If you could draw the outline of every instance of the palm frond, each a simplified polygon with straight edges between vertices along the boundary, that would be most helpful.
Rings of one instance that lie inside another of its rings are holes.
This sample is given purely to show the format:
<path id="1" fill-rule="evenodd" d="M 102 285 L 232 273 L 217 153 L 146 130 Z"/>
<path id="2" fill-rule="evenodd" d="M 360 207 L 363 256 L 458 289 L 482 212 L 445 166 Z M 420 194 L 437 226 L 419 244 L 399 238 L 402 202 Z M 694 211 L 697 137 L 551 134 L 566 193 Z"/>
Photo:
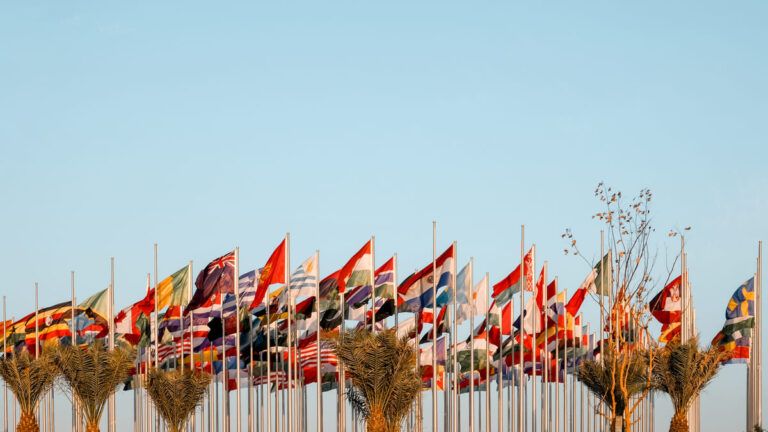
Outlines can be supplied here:
<path id="1" fill-rule="evenodd" d="M 98 424 L 104 410 L 107 400 L 128 377 L 135 360 L 135 350 L 127 347 L 117 347 L 110 352 L 100 341 L 84 348 L 61 346 L 55 352 L 55 361 L 72 397 L 82 406 L 88 424 Z"/>
<path id="2" fill-rule="evenodd" d="M 166 371 L 154 369 L 149 372 L 146 388 L 158 411 L 165 421 L 169 430 L 174 432 L 181 431 L 189 418 L 202 399 L 212 378 L 210 374 L 200 371 L 187 369 L 183 371 L 179 370 Z"/>
<path id="3" fill-rule="evenodd" d="M 350 376 L 354 390 L 348 393 L 348 398 L 363 416 L 370 428 L 372 422 L 389 430 L 397 430 L 405 417 L 410 411 L 413 402 L 421 390 L 421 381 L 416 369 L 416 351 L 409 343 L 408 338 L 398 338 L 395 332 L 391 330 L 374 333 L 361 329 L 340 335 L 336 343 L 337 354 Z"/>
<path id="4" fill-rule="evenodd" d="M 37 359 L 25 351 L 0 358 L 0 376 L 7 384 L 18 401 L 22 412 L 33 413 L 41 396 L 51 389 L 59 372 L 48 349 L 44 351 Z"/>

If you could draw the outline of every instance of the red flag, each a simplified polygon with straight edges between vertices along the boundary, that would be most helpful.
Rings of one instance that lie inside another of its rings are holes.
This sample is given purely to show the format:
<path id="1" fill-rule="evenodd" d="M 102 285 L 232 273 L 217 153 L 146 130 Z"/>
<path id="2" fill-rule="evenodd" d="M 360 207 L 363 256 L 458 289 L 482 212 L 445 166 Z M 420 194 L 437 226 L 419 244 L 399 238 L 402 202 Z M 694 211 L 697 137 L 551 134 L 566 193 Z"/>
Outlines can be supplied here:
<path id="1" fill-rule="evenodd" d="M 662 324 L 670 324 L 681 321 L 681 275 L 669 282 L 650 302 L 649 307 L 650 311 L 655 318 Z"/>
<path id="2" fill-rule="evenodd" d="M 520 265 L 518 265 L 512 272 L 500 281 L 493 285 L 493 296 L 494 298 L 506 290 L 514 288 L 513 291 L 516 292 L 520 290 Z M 531 291 L 534 289 L 533 284 L 533 260 L 534 248 L 532 247 L 524 257 L 524 272 L 526 279 L 526 290 Z"/>
<path id="3" fill-rule="evenodd" d="M 261 304 L 263 301 L 269 286 L 276 283 L 286 283 L 285 276 L 285 263 L 286 241 L 284 238 L 270 256 L 265 265 L 261 271 L 257 286 L 254 300 L 249 309 L 253 309 Z"/>
<path id="4" fill-rule="evenodd" d="M 339 271 L 338 282 L 337 280 L 339 293 L 344 293 L 346 289 L 346 286 L 354 272 L 364 271 L 365 269 L 358 268 L 366 265 L 366 256 L 368 257 L 367 264 L 370 264 L 371 252 L 372 245 L 370 239 Z M 367 278 L 371 278 L 369 274 Z"/>

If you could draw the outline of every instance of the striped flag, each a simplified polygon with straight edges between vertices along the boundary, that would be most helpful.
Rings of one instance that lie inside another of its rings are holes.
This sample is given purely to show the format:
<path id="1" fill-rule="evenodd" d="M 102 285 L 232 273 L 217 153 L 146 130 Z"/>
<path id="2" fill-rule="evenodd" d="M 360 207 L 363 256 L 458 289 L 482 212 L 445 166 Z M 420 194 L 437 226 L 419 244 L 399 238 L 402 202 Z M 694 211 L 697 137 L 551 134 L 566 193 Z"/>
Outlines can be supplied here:
<path id="1" fill-rule="evenodd" d="M 334 372 L 336 367 L 338 364 L 338 359 L 335 351 L 331 343 L 328 341 L 320 340 L 320 359 L 322 372 L 327 373 Z M 310 367 L 316 367 L 318 342 L 314 341 L 299 350 L 299 364 L 301 368 Z"/>
<path id="2" fill-rule="evenodd" d="M 289 285 L 291 298 L 295 299 L 301 297 L 311 297 L 315 295 L 318 283 L 317 272 L 317 255 L 314 254 L 302 263 L 293 273 L 290 278 L 290 283 Z"/>

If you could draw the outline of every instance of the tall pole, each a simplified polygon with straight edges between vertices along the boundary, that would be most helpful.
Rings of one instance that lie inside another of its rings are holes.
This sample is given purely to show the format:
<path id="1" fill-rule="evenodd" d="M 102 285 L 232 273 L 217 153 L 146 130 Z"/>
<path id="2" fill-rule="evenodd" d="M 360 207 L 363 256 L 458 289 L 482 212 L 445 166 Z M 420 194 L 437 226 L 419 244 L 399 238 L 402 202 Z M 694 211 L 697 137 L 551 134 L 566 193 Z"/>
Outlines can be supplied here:
<path id="1" fill-rule="evenodd" d="M 486 279 L 485 295 L 486 297 L 485 302 L 486 306 L 485 317 L 486 328 L 484 329 L 485 337 L 485 373 L 486 377 L 485 382 L 485 416 L 486 420 L 485 425 L 485 432 L 490 432 L 491 417 L 490 404 L 490 360 L 489 335 L 488 328 L 490 316 L 488 305 L 490 305 L 490 294 L 488 289 L 490 284 L 489 274 L 487 271 L 485 275 Z"/>
<path id="2" fill-rule="evenodd" d="M 524 294 L 526 287 L 525 250 L 525 226 L 521 224 L 521 254 L 520 269 L 521 281 L 520 298 L 521 316 L 519 356 L 519 372 L 518 395 L 517 405 L 518 411 L 518 424 L 517 428 L 518 432 L 523 432 L 524 428 L 523 404 L 523 400 L 525 396 L 523 388 L 523 372 L 524 358 L 523 354 L 525 333 L 525 329 L 523 323 L 523 311 L 525 303 L 524 300 Z"/>
<path id="3" fill-rule="evenodd" d="M 109 345 L 109 350 L 114 351 L 114 301 L 115 267 L 115 261 L 114 257 L 110 257 L 110 280 L 108 302 L 108 311 Z M 108 432 L 115 432 L 116 422 L 116 415 L 115 396 L 113 392 L 110 396 L 108 403 Z"/>
<path id="4" fill-rule="evenodd" d="M 317 314 L 316 319 L 316 375 L 316 402 L 317 432 L 323 432 L 323 411 L 322 388 L 322 376 L 320 352 L 320 344 L 321 340 L 320 336 L 321 332 L 320 324 L 321 320 L 320 311 L 320 295 L 319 250 L 316 250 L 315 255 L 315 310 Z"/>
<path id="5" fill-rule="evenodd" d="M 3 358 L 6 358 L 7 354 L 7 334 L 6 311 L 6 296 L 3 296 Z M 4 394 L 3 403 L 4 407 L 3 426 L 3 431 L 8 432 L 8 391 L 7 382 L 4 381 Z"/>
<path id="6" fill-rule="evenodd" d="M 757 278 L 755 305 L 755 313 L 756 343 L 757 347 L 756 354 L 756 388 L 757 392 L 756 411 L 756 424 L 763 426 L 762 405 L 762 316 L 762 241 L 758 241 L 758 255 Z"/>
<path id="7" fill-rule="evenodd" d="M 457 261 L 458 257 L 457 250 L 457 244 L 455 240 L 453 243 L 453 250 L 454 256 L 452 261 L 451 270 L 452 304 L 452 329 L 450 337 L 452 344 L 452 383 L 451 387 L 452 413 L 451 417 L 452 431 L 458 432 L 458 407 L 459 397 L 458 362 L 456 349 L 457 337 Z"/>
<path id="8" fill-rule="evenodd" d="M 549 381 L 548 377 L 549 373 L 548 328 L 548 297 L 547 272 L 548 262 L 544 261 L 543 280 L 540 282 L 544 290 L 542 294 L 542 305 L 543 309 L 542 313 L 544 330 L 544 350 L 543 355 L 547 357 L 541 358 L 543 369 L 542 375 L 543 379 L 542 388 L 542 415 L 541 428 L 542 432 L 548 432 L 550 427 L 549 402 Z"/>
<path id="9" fill-rule="evenodd" d="M 475 335 L 474 332 L 474 311 L 475 307 L 473 283 L 473 264 L 474 258 L 470 257 L 468 272 L 468 282 L 465 287 L 466 291 L 465 296 L 470 302 L 470 370 L 469 393 L 469 432 L 474 432 L 474 387 L 475 367 L 474 344 Z"/>
<path id="10" fill-rule="evenodd" d="M 437 392 L 436 385 L 437 377 L 436 362 L 437 352 L 436 348 L 437 334 L 437 317 L 439 313 L 436 302 L 437 296 L 437 287 L 438 281 L 436 273 L 436 221 L 433 221 L 432 225 L 433 229 L 433 242 L 432 247 L 433 251 L 432 272 L 432 276 L 433 280 L 431 289 L 432 289 L 433 320 L 432 325 L 432 381 L 431 385 L 432 395 L 432 431 L 437 431 L 438 418 L 437 413 Z"/>
<path id="11" fill-rule="evenodd" d="M 292 312 L 290 298 L 291 300 L 290 285 L 290 278 L 291 272 L 290 267 L 291 263 L 290 258 L 291 253 L 290 250 L 290 233 L 286 233 L 286 246 L 285 259 L 284 276 L 286 283 L 286 289 L 288 289 L 288 299 L 289 297 L 288 312 L 288 351 L 289 358 L 288 367 L 288 381 L 287 385 L 288 401 L 287 409 L 289 418 L 287 424 L 288 432 L 292 432 L 291 427 L 291 404 L 290 399 L 292 390 L 291 389 L 292 384 L 291 379 L 292 377 L 290 364 L 291 346 L 291 318 Z"/>
<path id="12" fill-rule="evenodd" d="M 371 262 L 369 271 L 370 277 L 371 288 L 372 308 L 372 332 L 375 333 L 376 331 L 376 295 L 375 272 L 375 236 L 371 236 Z"/>
<path id="13" fill-rule="evenodd" d="M 531 430 L 535 432 L 537 428 L 538 403 L 537 398 L 537 383 L 536 379 L 537 375 L 537 368 L 538 362 L 536 337 L 537 329 L 536 321 L 538 309 L 538 304 L 536 304 L 537 294 L 537 282 L 535 279 L 536 275 L 535 256 L 535 244 L 533 250 L 533 260 L 531 269 L 533 281 L 532 289 L 534 290 L 533 295 L 533 304 L 531 312 L 530 310 L 531 329 L 532 333 L 531 337 L 532 343 L 532 359 L 533 365 L 531 385 L 532 386 L 531 409 L 532 413 L 531 420 Z"/>
<path id="14" fill-rule="evenodd" d="M 154 243 L 153 248 L 153 259 L 154 281 L 154 321 L 152 324 L 152 330 L 154 342 L 150 345 L 154 345 L 154 367 L 159 369 L 159 329 L 158 331 L 159 326 L 158 295 L 157 289 L 158 285 L 158 243 Z M 160 431 L 160 418 L 153 403 L 153 414 L 155 421 L 155 431 Z M 110 430 L 109 432 L 115 432 Z"/>
<path id="15" fill-rule="evenodd" d="M 75 321 L 75 309 L 76 305 L 75 286 L 75 272 L 71 271 L 70 277 L 71 287 L 71 321 L 70 326 L 71 344 L 73 347 L 77 346 L 77 337 Z M 72 398 L 72 417 L 71 421 L 72 425 L 72 431 L 74 432 L 76 429 L 77 407 L 77 403 L 76 398 Z M 5 322 L 5 316 L 4 319 Z"/>
<path id="16" fill-rule="evenodd" d="M 236 312 L 235 327 L 236 353 L 235 357 L 236 389 L 236 432 L 242 432 L 242 417 L 241 394 L 240 363 L 240 351 L 241 347 L 240 338 L 240 311 L 239 266 L 239 247 L 235 247 L 234 256 L 234 269 L 233 288 L 235 296 L 235 306 Z M 221 323 L 224 327 L 224 322 Z"/>

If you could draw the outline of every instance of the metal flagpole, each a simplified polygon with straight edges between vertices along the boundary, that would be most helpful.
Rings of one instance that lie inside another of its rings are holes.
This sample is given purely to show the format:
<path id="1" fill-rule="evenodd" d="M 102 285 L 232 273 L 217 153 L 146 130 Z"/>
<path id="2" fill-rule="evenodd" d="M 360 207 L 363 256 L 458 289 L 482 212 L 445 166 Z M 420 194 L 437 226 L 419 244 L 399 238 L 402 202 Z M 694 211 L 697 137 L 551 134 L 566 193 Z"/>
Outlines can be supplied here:
<path id="1" fill-rule="evenodd" d="M 38 297 L 38 284 L 39 283 L 35 282 L 35 358 L 37 359 L 39 355 L 39 328 L 38 319 L 39 315 L 38 310 L 39 310 Z M 41 424 L 40 411 L 38 410 L 36 415 L 37 417 L 38 424 Z"/>
<path id="2" fill-rule="evenodd" d="M 159 329 L 158 331 L 159 323 L 158 298 L 157 285 L 158 287 L 158 244 L 154 242 L 154 315 L 155 319 L 151 326 L 153 326 L 152 330 L 154 338 L 154 367 L 159 368 L 159 358 L 158 354 L 159 342 Z M 160 418 L 157 413 L 153 403 L 153 415 L 155 419 L 155 431 L 160 431 Z"/>
<path id="3" fill-rule="evenodd" d="M 375 236 L 371 236 L 370 243 L 371 241 L 371 259 L 370 272 L 372 307 L 372 332 L 376 334 L 376 295 L 375 272 Z"/>
<path id="4" fill-rule="evenodd" d="M 503 343 L 503 309 L 497 306 L 500 327 L 499 346 L 497 349 L 499 356 L 498 362 L 496 370 L 497 380 L 497 428 L 498 432 L 503 432 L 504 418 L 504 401 L 502 382 L 503 384 L 503 369 L 505 368 L 503 352 L 502 353 Z"/>
<path id="5" fill-rule="evenodd" d="M 194 312 L 190 312 L 190 322 L 188 327 L 189 335 L 190 348 L 189 352 L 190 370 L 194 371 L 195 367 L 194 356 L 194 340 L 193 336 L 194 318 Z M 192 289 L 193 262 L 191 259 L 188 263 L 188 284 L 187 288 L 188 292 L 188 300 L 193 296 Z M 195 432 L 196 428 L 196 410 L 193 410 L 191 420 L 191 431 Z M 180 307 L 180 317 L 182 314 L 183 308 Z M 182 353 L 183 351 L 183 333 L 182 335 Z M 188 305 L 189 300 L 187 302 Z M 183 358 L 182 363 L 183 365 Z"/>
<path id="6" fill-rule="evenodd" d="M 3 355 L 4 359 L 7 355 L 7 333 L 6 310 L 6 296 L 3 296 Z M 3 403 L 4 407 L 3 426 L 3 431 L 8 432 L 8 391 L 7 382 L 4 382 L 4 394 Z"/>
<path id="7" fill-rule="evenodd" d="M 457 306 L 456 302 L 457 286 L 457 261 L 458 257 L 456 240 L 453 243 L 453 251 L 454 255 L 451 267 L 452 308 L 452 329 L 450 337 L 452 344 L 452 371 L 451 402 L 452 413 L 451 417 L 452 431 L 458 432 L 458 412 L 459 394 L 458 365 L 456 349 L 457 339 Z"/>
<path id="8" fill-rule="evenodd" d="M 474 258 L 470 257 L 468 272 L 469 282 L 465 288 L 467 292 L 465 294 L 466 298 L 470 301 L 470 367 L 469 396 L 469 432 L 474 432 L 474 387 L 475 367 L 474 344 L 475 335 L 474 320 L 474 311 L 475 307 L 473 283 L 473 264 Z"/>
<path id="9" fill-rule="evenodd" d="M 549 370 L 548 339 L 548 300 L 547 272 L 548 262 L 545 260 L 543 267 L 543 279 L 541 283 L 544 290 L 542 294 L 542 314 L 544 330 L 544 348 L 543 353 L 539 356 L 539 360 L 541 360 L 543 369 L 542 374 L 542 409 L 541 432 L 548 432 L 550 426 L 549 403 L 549 382 L 548 378 Z"/>
<path id="10" fill-rule="evenodd" d="M 762 405 L 762 313 L 762 241 L 758 241 L 758 248 L 757 279 L 755 288 L 756 292 L 755 301 L 755 330 L 756 335 L 755 340 L 756 347 L 755 354 L 755 370 L 756 374 L 755 378 L 756 396 L 756 413 L 755 424 L 763 426 Z"/>
<path id="11" fill-rule="evenodd" d="M 287 345 L 288 349 L 288 354 L 290 357 L 291 351 L 291 319 L 292 311 L 291 307 L 290 278 L 291 274 L 290 265 L 290 235 L 289 231 L 286 235 L 286 248 L 285 257 L 284 276 L 286 283 L 286 287 L 289 301 L 288 308 L 288 341 Z M 290 420 L 291 414 L 291 403 L 290 399 L 292 392 L 291 388 L 292 384 L 291 380 L 292 376 L 290 365 L 290 359 L 289 357 L 288 367 L 288 371 L 287 394 L 288 398 L 287 413 Z M 291 421 L 287 421 L 284 423 L 289 432 L 291 432 Z M 284 399 L 282 409 L 286 411 L 285 401 Z M 284 391 L 280 393 L 284 395 Z M 282 361 L 282 356 L 279 357 Z"/>
<path id="12" fill-rule="evenodd" d="M 114 289 L 115 267 L 115 262 L 114 257 L 110 257 L 110 280 L 108 304 L 109 318 L 108 316 L 109 339 L 109 350 L 113 351 L 115 347 L 114 342 Z M 116 415 L 115 396 L 113 392 L 110 396 L 108 403 L 108 418 L 109 422 L 108 427 L 108 432 L 115 432 L 116 424 Z"/>
<path id="13" fill-rule="evenodd" d="M 568 432 L 572 427 L 572 419 L 568 419 L 568 408 L 569 404 L 568 397 L 569 396 L 568 389 L 568 354 L 569 340 L 567 332 L 567 313 L 566 313 L 564 325 L 564 338 L 563 361 L 563 423 L 564 431 Z M 566 287 L 564 291 L 565 295 L 564 299 L 568 299 L 568 291 Z"/>
<path id="14" fill-rule="evenodd" d="M 75 320 L 76 294 L 75 296 L 75 272 L 71 271 L 70 275 L 71 289 L 71 314 L 70 333 L 71 342 L 72 347 L 77 346 L 77 340 Z M 76 427 L 77 407 L 76 398 L 72 397 L 72 417 L 71 421 L 72 425 L 72 431 L 75 431 Z M 5 323 L 5 315 L 3 318 Z M 134 425 L 135 423 L 135 417 L 134 419 Z"/>
<path id="15" fill-rule="evenodd" d="M 266 409 L 265 413 L 266 421 L 266 432 L 272 432 L 272 421 L 271 414 L 272 416 L 271 399 L 271 311 L 270 313 L 271 306 L 271 302 L 269 290 L 267 286 L 265 297 L 266 315 L 266 323 L 265 327 L 266 337 L 266 364 L 267 370 L 265 394 L 264 397 L 266 401 Z"/>
<path id="16" fill-rule="evenodd" d="M 320 336 L 321 332 L 320 324 L 321 320 L 320 311 L 320 293 L 319 260 L 319 250 L 316 250 L 315 255 L 315 280 L 316 284 L 315 289 L 315 310 L 317 314 L 316 319 L 316 360 L 315 364 L 316 368 L 316 402 L 317 432 L 323 432 L 323 411 L 322 388 L 322 376 L 320 352 L 320 344 L 321 340 Z"/>
<path id="17" fill-rule="evenodd" d="M 236 424 L 236 432 L 242 432 L 242 417 L 241 394 L 240 363 L 240 310 L 239 265 L 239 247 L 236 247 L 234 252 L 234 269 L 233 288 L 235 296 L 235 309 L 236 314 L 235 323 L 235 336 L 236 352 L 234 360 L 235 360 L 236 386 Z M 224 327 L 224 322 L 221 323 Z M 228 376 L 228 371 L 226 373 Z"/>
<path id="18" fill-rule="evenodd" d="M 524 308 L 524 294 L 526 287 L 525 250 L 525 226 L 521 224 L 521 258 L 520 265 L 521 271 L 520 273 L 521 277 L 520 281 L 521 285 L 520 294 L 521 320 L 521 327 L 519 331 L 520 335 L 519 356 L 520 364 L 519 373 L 518 398 L 517 404 L 518 414 L 518 424 L 517 428 L 518 432 L 524 431 L 523 400 L 525 396 L 523 389 L 523 371 L 524 359 L 523 352 L 524 346 L 525 330 L 522 324 L 523 320 L 523 316 L 522 312 Z"/>
<path id="19" fill-rule="evenodd" d="M 555 404 L 554 415 L 555 419 L 554 432 L 560 432 L 560 385 L 560 367 L 559 344 L 559 328 L 560 330 L 559 321 L 559 317 L 558 315 L 555 324 L 555 379 L 554 383 L 555 391 Z M 555 286 L 558 287 L 558 277 L 555 277 Z M 556 293 L 556 295 L 560 293 Z"/>
<path id="20" fill-rule="evenodd" d="M 433 221 L 433 242 L 432 246 L 433 250 L 432 271 L 432 299 L 433 311 L 432 334 L 432 381 L 431 385 L 432 389 L 432 431 L 436 432 L 438 423 L 437 408 L 437 390 L 436 386 L 437 376 L 436 361 L 437 353 L 436 349 L 437 333 L 437 317 L 439 314 L 436 301 L 437 297 L 437 287 L 438 281 L 436 277 L 436 221 Z"/>
<path id="21" fill-rule="evenodd" d="M 536 317 L 538 310 L 538 305 L 536 302 L 538 292 L 537 289 L 535 258 L 535 243 L 533 246 L 533 255 L 531 273 L 533 284 L 531 288 L 533 289 L 533 304 L 532 309 L 529 313 L 531 314 L 530 320 L 531 320 L 532 333 L 531 337 L 532 343 L 532 358 L 533 366 L 531 384 L 532 389 L 531 392 L 531 430 L 535 432 L 537 428 L 538 403 L 537 398 L 537 383 L 536 379 L 537 375 L 537 368 L 538 362 L 536 336 L 537 333 L 536 328 Z"/>
<path id="22" fill-rule="evenodd" d="M 292 432 L 293 428 L 293 407 L 293 389 L 292 391 L 294 377 L 292 363 L 294 363 L 293 359 L 292 328 L 293 300 L 291 290 L 290 281 L 288 285 L 287 324 L 287 366 L 288 372 L 287 399 L 287 414 L 286 425 L 288 432 Z"/>
<path id="23" fill-rule="evenodd" d="M 485 335 L 485 373 L 486 377 L 485 382 L 485 416 L 486 420 L 485 425 L 485 432 L 490 432 L 491 417 L 490 404 L 490 369 L 489 336 L 488 328 L 490 316 L 489 310 L 490 300 L 489 301 L 490 294 L 489 289 L 490 281 L 488 272 L 486 272 L 485 277 L 486 277 L 485 296 L 486 296 L 485 303 L 486 304 L 485 319 L 486 328 L 484 329 Z"/>

